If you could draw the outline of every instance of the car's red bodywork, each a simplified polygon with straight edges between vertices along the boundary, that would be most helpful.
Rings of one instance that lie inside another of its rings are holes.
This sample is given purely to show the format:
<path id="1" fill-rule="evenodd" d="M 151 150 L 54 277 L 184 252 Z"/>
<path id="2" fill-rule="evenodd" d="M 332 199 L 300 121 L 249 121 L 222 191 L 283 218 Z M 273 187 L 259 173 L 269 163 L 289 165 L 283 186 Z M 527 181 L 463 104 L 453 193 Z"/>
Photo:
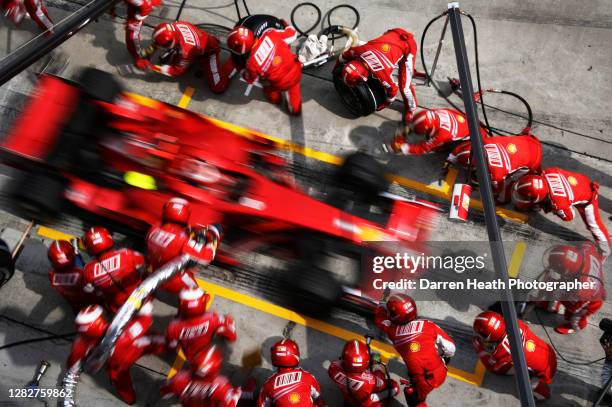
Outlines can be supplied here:
<path id="1" fill-rule="evenodd" d="M 145 174 L 155 180 L 155 188 L 145 189 L 125 183 L 121 188 L 109 188 L 84 179 L 76 172 L 59 171 L 69 180 L 65 195 L 70 202 L 87 211 L 140 229 L 159 221 L 162 205 L 171 196 L 181 196 L 193 203 L 191 223 L 200 224 L 220 223 L 249 232 L 241 247 L 254 248 L 253 240 L 274 241 L 275 237 L 289 236 L 298 231 L 306 231 L 344 240 L 359 245 L 372 241 L 404 241 L 408 248 L 416 242 L 428 240 L 436 210 L 427 205 L 399 199 L 394 201 L 388 220 L 382 225 L 347 212 L 307 195 L 295 185 L 282 159 L 274 154 L 277 148 L 274 143 L 256 135 L 239 134 L 221 127 L 212 120 L 182 108 L 130 94 L 123 94 L 115 104 L 99 103 L 108 114 L 108 134 L 99 139 L 99 150 L 105 164 L 116 172 Z M 70 82 L 51 76 L 44 76 L 22 114 L 1 146 L 13 164 L 48 165 L 45 159 L 61 138 L 62 129 L 79 102 L 80 89 Z M 254 159 L 265 163 L 266 171 L 257 168 Z"/>

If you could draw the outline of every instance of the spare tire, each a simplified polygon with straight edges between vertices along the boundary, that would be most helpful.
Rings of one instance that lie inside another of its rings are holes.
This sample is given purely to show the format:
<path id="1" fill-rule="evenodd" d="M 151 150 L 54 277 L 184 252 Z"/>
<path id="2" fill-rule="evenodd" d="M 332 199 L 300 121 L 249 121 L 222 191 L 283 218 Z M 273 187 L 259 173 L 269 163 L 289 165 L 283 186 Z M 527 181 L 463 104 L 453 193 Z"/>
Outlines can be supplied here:
<path id="1" fill-rule="evenodd" d="M 340 97 L 342 102 L 349 112 L 358 117 L 367 116 L 375 112 L 380 105 L 386 100 L 386 94 L 383 86 L 376 79 L 371 79 L 354 87 L 350 87 L 343 82 L 341 76 L 343 65 L 339 65 L 333 72 L 333 80 L 335 88 Z"/>
<path id="2" fill-rule="evenodd" d="M 352 154 L 347 157 L 338 171 L 337 176 L 337 180 L 340 186 L 350 189 L 358 194 L 364 194 L 367 196 L 376 195 L 389 189 L 389 182 L 386 177 L 384 165 L 376 160 L 372 156 L 362 152 L 358 152 Z"/>
<path id="3" fill-rule="evenodd" d="M 105 102 L 112 103 L 122 91 L 122 88 L 119 82 L 114 78 L 112 74 L 93 68 L 86 68 L 81 73 L 79 77 L 78 82 L 84 94 L 91 98 Z"/>

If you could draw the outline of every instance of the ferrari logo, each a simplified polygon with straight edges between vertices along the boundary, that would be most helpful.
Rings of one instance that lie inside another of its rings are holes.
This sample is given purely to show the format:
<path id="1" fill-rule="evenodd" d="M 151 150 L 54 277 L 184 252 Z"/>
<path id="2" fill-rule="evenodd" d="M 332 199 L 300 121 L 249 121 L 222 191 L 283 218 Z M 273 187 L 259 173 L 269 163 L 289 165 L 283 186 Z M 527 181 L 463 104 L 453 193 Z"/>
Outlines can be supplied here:
<path id="1" fill-rule="evenodd" d="M 577 179 L 575 177 L 571 176 L 568 177 L 568 181 L 572 186 L 576 186 L 578 183 Z"/>
<path id="2" fill-rule="evenodd" d="M 294 392 L 289 395 L 289 402 L 292 404 L 298 404 L 300 401 L 300 396 L 299 394 Z"/>
<path id="3" fill-rule="evenodd" d="M 528 352 L 534 352 L 536 348 L 536 346 L 533 340 L 528 340 L 526 343 L 525 347 Z"/>
<path id="4" fill-rule="evenodd" d="M 510 154 L 515 154 L 517 152 L 517 148 L 515 144 L 511 143 L 507 146 L 507 149 Z"/>
<path id="5" fill-rule="evenodd" d="M 273 67 L 274 66 L 278 66 L 281 63 L 282 59 L 280 56 L 275 56 L 272 62 Z"/>
<path id="6" fill-rule="evenodd" d="M 416 352 L 420 351 L 420 344 L 417 342 L 411 342 L 409 348 L 411 352 Z"/>
<path id="7" fill-rule="evenodd" d="M 459 115 L 457 116 L 457 120 L 459 123 L 463 123 L 465 122 L 465 118 L 463 116 Z"/>
<path id="8" fill-rule="evenodd" d="M 390 45 L 388 44 L 384 44 L 381 46 L 381 50 L 385 53 L 389 52 L 390 48 Z"/>

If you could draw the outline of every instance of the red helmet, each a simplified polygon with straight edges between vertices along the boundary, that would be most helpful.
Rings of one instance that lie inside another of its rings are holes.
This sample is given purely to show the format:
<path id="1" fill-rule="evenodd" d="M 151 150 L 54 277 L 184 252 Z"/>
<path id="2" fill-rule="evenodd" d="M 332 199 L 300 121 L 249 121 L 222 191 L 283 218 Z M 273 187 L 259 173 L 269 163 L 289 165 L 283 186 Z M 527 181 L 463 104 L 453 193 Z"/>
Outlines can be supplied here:
<path id="1" fill-rule="evenodd" d="M 193 368 L 194 374 L 202 378 L 212 377 L 217 376 L 223 364 L 223 358 L 221 353 L 215 344 L 197 353 L 193 360 Z"/>
<path id="2" fill-rule="evenodd" d="M 195 317 L 203 314 L 206 310 L 208 300 L 208 296 L 199 288 L 193 289 L 182 289 L 179 295 L 179 314 L 181 317 L 188 318 Z"/>
<path id="3" fill-rule="evenodd" d="M 416 303 L 410 296 L 403 294 L 394 294 L 389 297 L 386 305 L 389 317 L 394 322 L 400 324 L 405 324 L 410 322 L 417 317 L 417 308 Z"/>
<path id="4" fill-rule="evenodd" d="M 515 206 L 519 209 L 530 209 L 533 205 L 542 201 L 547 197 L 549 191 L 548 186 L 543 176 L 535 175 L 527 175 L 520 178 L 515 184 L 513 188 L 512 198 Z"/>
<path id="5" fill-rule="evenodd" d="M 114 243 L 113 239 L 110 233 L 106 228 L 98 226 L 90 228 L 86 233 L 84 237 L 85 245 L 89 254 L 94 255 L 98 255 L 108 250 L 113 247 Z"/>
<path id="6" fill-rule="evenodd" d="M 187 225 L 189 220 L 191 211 L 189 202 L 185 199 L 174 197 L 164 204 L 162 218 L 163 216 L 163 222 L 170 222 L 179 224 L 183 225 Z"/>
<path id="7" fill-rule="evenodd" d="M 439 119 L 438 115 L 435 111 L 431 110 L 422 110 L 415 114 L 413 118 L 412 123 L 413 129 L 415 133 L 429 137 L 432 137 L 439 125 Z"/>
<path id="8" fill-rule="evenodd" d="M 548 267 L 562 275 L 572 276 L 580 271 L 583 260 L 583 253 L 577 248 L 570 245 L 558 245 L 551 249 L 548 255 Z"/>
<path id="9" fill-rule="evenodd" d="M 505 324 L 501 315 L 495 312 L 490 311 L 486 311 L 479 314 L 475 319 L 473 326 L 474 331 L 484 342 L 497 342 L 505 335 Z"/>
<path id="10" fill-rule="evenodd" d="M 294 367 L 298 365 L 300 360 L 300 353 L 298 345 L 292 340 L 288 339 L 283 339 L 272 345 L 271 350 L 271 361 L 274 367 Z"/>
<path id="11" fill-rule="evenodd" d="M 65 240 L 58 240 L 53 242 L 49 248 L 48 253 L 48 258 L 52 265 L 56 269 L 60 269 L 69 267 L 73 265 L 76 257 L 75 251 L 71 243 Z"/>
<path id="12" fill-rule="evenodd" d="M 347 86 L 352 87 L 357 86 L 359 83 L 368 81 L 369 70 L 368 67 L 358 60 L 352 60 L 345 65 L 342 71 L 342 79 Z"/>
<path id="13" fill-rule="evenodd" d="M 255 41 L 255 37 L 252 31 L 247 28 L 242 26 L 238 26 L 233 29 L 230 33 L 227 39 L 227 44 L 231 52 L 232 52 L 238 55 L 243 55 L 249 52 L 252 48 Z"/>
<path id="14" fill-rule="evenodd" d="M 364 371 L 369 367 L 370 355 L 366 344 L 361 341 L 355 339 L 347 342 L 344 346 L 342 353 L 342 366 L 345 371 L 353 373 L 360 373 Z"/>
<path id="15" fill-rule="evenodd" d="M 173 48 L 176 42 L 177 33 L 175 28 L 173 24 L 169 23 L 161 23 L 156 26 L 152 37 L 154 45 L 169 48 Z"/>
<path id="16" fill-rule="evenodd" d="M 108 325 L 105 319 L 102 306 L 96 304 L 87 306 L 78 313 L 75 320 L 79 334 L 91 338 L 98 338 L 105 334 Z"/>

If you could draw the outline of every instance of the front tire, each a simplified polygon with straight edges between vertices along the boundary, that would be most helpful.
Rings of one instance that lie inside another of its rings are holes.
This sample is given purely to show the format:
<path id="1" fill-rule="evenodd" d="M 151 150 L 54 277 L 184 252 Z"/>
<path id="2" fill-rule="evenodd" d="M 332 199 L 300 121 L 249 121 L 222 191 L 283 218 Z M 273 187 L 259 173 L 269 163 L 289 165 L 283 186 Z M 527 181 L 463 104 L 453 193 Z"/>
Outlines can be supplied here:
<path id="1" fill-rule="evenodd" d="M 60 214 L 64 206 L 64 192 L 66 184 L 65 179 L 58 175 L 46 173 L 38 173 L 34 172 L 26 175 L 23 181 L 20 185 L 15 197 L 20 206 L 32 216 L 38 219 L 43 219 L 47 216 L 55 217 Z"/>

